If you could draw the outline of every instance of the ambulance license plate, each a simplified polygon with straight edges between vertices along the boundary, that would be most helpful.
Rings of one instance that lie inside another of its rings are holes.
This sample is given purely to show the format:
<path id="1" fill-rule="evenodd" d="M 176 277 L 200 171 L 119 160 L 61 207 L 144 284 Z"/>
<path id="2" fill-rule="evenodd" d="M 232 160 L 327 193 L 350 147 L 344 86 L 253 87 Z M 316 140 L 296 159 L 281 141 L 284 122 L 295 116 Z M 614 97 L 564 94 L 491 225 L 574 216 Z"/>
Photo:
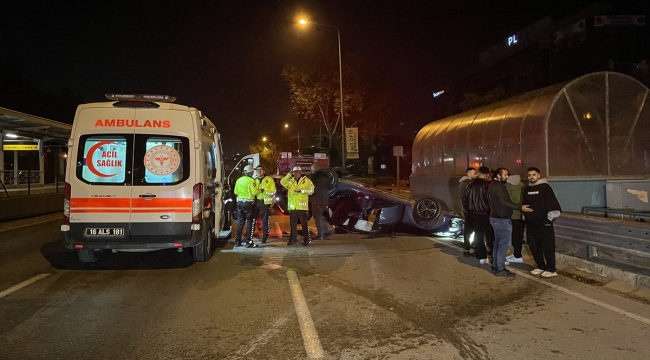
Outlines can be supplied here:
<path id="1" fill-rule="evenodd" d="M 123 236 L 125 235 L 124 228 L 86 228 L 86 236 Z"/>

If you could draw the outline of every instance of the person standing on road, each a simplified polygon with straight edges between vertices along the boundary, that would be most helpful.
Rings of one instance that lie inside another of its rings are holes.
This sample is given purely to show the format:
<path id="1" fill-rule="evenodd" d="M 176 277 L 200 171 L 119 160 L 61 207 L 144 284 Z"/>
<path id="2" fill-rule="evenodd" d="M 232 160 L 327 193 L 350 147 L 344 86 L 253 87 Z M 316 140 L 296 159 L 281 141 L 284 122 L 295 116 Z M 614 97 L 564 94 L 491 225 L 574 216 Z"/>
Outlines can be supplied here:
<path id="1" fill-rule="evenodd" d="M 494 231 L 495 239 L 493 245 L 493 256 L 494 266 L 493 273 L 497 276 L 514 276 L 514 274 L 505 268 L 506 264 L 506 256 L 510 245 L 512 233 L 512 224 L 511 220 L 513 209 L 519 208 L 519 205 L 511 201 L 505 184 L 509 174 L 509 170 L 505 168 L 498 168 L 494 173 L 493 181 L 491 183 L 488 190 L 488 196 L 490 207 L 489 221 Z"/>
<path id="2" fill-rule="evenodd" d="M 511 201 L 518 205 L 517 209 L 514 209 L 511 219 L 512 223 L 512 238 L 511 242 L 513 249 L 513 254 L 506 257 L 506 261 L 510 263 L 523 263 L 522 252 L 525 223 L 522 217 L 521 207 L 523 195 L 523 191 L 525 186 L 520 180 L 520 175 L 511 175 L 507 178 L 506 187 Z"/>
<path id="3" fill-rule="evenodd" d="M 253 205 L 255 198 L 259 193 L 255 180 L 252 177 L 254 169 L 251 165 L 246 165 L 244 169 L 244 175 L 237 180 L 234 188 L 234 192 L 237 197 L 237 212 L 239 221 L 237 226 L 235 242 L 237 247 L 242 245 L 242 233 L 245 225 L 246 229 L 246 236 L 244 240 L 249 248 L 255 247 L 259 246 L 253 242 L 252 237 L 254 229 L 253 209 Z"/>
<path id="4" fill-rule="evenodd" d="M 470 224 L 471 228 L 474 232 L 475 255 L 481 264 L 489 264 L 488 256 L 486 246 L 486 238 L 493 234 L 487 234 L 492 231 L 489 221 L 489 216 L 490 208 L 488 198 L 488 189 L 490 184 L 488 180 L 489 176 L 489 167 L 481 166 L 477 177 L 470 181 L 465 192 L 463 199 L 463 208 L 468 212 L 468 216 L 467 220 Z"/>
<path id="5" fill-rule="evenodd" d="M 321 240 L 329 238 L 331 235 L 327 222 L 323 214 L 323 212 L 327 210 L 329 205 L 329 192 L 332 184 L 330 178 L 325 171 L 319 169 L 318 165 L 314 163 L 311 167 L 311 179 L 314 186 L 314 192 L 310 199 L 311 203 L 312 215 L 316 224 L 317 232 L 316 236 L 311 240 Z"/>
<path id="6" fill-rule="evenodd" d="M 314 194 L 314 185 L 310 179 L 302 175 L 300 167 L 296 166 L 285 177 L 281 179 L 281 185 L 287 189 L 288 197 L 288 207 L 290 214 L 290 238 L 288 245 L 297 244 L 297 224 L 300 220 L 304 237 L 303 246 L 307 246 L 311 242 L 307 225 L 309 205 L 309 195 Z"/>
<path id="7" fill-rule="evenodd" d="M 555 253 L 555 237 L 554 233 L 553 222 L 561 213 L 561 207 L 555 195 L 546 178 L 541 178 L 541 173 L 539 169 L 535 167 L 528 167 L 527 172 L 529 183 L 524 192 L 522 204 L 522 209 L 525 217 L 527 241 L 531 252 L 538 267 L 531 271 L 531 274 L 538 275 L 548 278 L 557 276 L 556 270 Z"/>
<path id="8" fill-rule="evenodd" d="M 258 215 L 261 219 L 262 225 L 262 235 L 261 242 L 266 243 L 268 239 L 270 230 L 270 210 L 276 191 L 275 183 L 272 177 L 266 175 L 264 166 L 260 165 L 256 169 L 256 175 L 255 180 L 258 190 L 260 191 L 256 198 L 255 204 L 256 216 L 254 216 L 254 221 L 256 221 Z"/>
<path id="9" fill-rule="evenodd" d="M 475 168 L 469 167 L 466 171 L 466 175 L 462 177 L 459 181 L 458 188 L 458 196 L 460 200 L 463 214 L 465 219 L 463 228 L 464 248 L 463 252 L 464 256 L 470 256 L 473 252 L 470 241 L 470 237 L 473 235 L 473 230 L 469 221 L 468 222 L 469 214 L 463 205 L 463 201 L 468 184 L 477 176 L 477 172 Z"/>

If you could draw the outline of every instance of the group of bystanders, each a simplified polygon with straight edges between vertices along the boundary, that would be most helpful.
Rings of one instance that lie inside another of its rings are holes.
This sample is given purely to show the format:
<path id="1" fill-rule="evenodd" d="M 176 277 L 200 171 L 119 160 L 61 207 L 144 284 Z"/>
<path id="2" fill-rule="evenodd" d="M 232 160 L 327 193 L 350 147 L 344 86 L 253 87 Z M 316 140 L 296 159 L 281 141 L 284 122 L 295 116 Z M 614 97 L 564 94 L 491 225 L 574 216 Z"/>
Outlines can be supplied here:
<path id="1" fill-rule="evenodd" d="M 547 180 L 541 177 L 540 169 L 531 166 L 527 170 L 528 185 L 523 185 L 518 174 L 510 176 L 509 169 L 501 167 L 491 173 L 488 167 L 482 166 L 477 170 L 470 167 L 459 181 L 458 192 L 465 218 L 464 241 L 464 256 L 474 255 L 481 264 L 491 264 L 493 273 L 497 276 L 515 276 L 505 267 L 511 263 L 523 263 L 522 253 L 524 230 L 529 247 L 537 266 L 531 273 L 549 278 L 557 276 L 555 262 L 555 240 L 553 221 L 560 215 L 561 209 L 558 201 Z M 512 255 L 507 255 L 511 244 L 513 249 Z"/>

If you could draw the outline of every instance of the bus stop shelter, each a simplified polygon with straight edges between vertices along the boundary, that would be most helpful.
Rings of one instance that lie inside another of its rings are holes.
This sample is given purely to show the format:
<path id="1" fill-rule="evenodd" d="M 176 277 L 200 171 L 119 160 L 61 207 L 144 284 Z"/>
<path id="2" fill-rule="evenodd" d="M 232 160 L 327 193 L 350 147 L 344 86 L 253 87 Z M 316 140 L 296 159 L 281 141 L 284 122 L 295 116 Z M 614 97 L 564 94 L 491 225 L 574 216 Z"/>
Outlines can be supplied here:
<path id="1" fill-rule="evenodd" d="M 65 168 L 64 164 L 67 157 L 67 144 L 71 131 L 71 125 L 32 115 L 0 107 L 0 170 L 2 183 L 10 188 L 21 187 L 28 185 L 44 185 L 48 183 L 55 183 L 63 173 Z"/>

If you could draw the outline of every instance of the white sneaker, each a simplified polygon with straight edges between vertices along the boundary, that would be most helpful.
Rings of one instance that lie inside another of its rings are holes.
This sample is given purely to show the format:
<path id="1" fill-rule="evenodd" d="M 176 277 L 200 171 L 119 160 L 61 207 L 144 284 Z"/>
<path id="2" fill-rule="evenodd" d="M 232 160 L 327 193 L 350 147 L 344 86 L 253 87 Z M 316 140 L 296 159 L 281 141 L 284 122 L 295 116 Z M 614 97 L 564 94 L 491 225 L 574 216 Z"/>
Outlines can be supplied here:
<path id="1" fill-rule="evenodd" d="M 506 261 L 504 262 L 506 266 L 510 265 L 510 262 L 508 261 Z"/>
<path id="2" fill-rule="evenodd" d="M 557 276 L 557 272 L 553 272 L 545 271 L 540 275 L 543 277 L 548 278 L 555 277 Z"/>
<path id="3" fill-rule="evenodd" d="M 491 264 L 490 260 L 486 258 L 487 259 L 480 259 L 480 264 Z"/>
<path id="4" fill-rule="evenodd" d="M 514 255 L 512 254 L 507 256 L 506 255 L 506 260 L 508 260 L 508 261 L 514 258 Z"/>
<path id="5" fill-rule="evenodd" d="M 541 275 L 544 271 L 538 268 L 536 268 L 529 272 L 533 275 Z"/>
<path id="6" fill-rule="evenodd" d="M 509 261 L 511 263 L 523 263 L 524 261 L 523 262 L 523 257 L 517 258 L 513 256 L 513 257 L 509 259 L 507 257 L 507 261 Z"/>

